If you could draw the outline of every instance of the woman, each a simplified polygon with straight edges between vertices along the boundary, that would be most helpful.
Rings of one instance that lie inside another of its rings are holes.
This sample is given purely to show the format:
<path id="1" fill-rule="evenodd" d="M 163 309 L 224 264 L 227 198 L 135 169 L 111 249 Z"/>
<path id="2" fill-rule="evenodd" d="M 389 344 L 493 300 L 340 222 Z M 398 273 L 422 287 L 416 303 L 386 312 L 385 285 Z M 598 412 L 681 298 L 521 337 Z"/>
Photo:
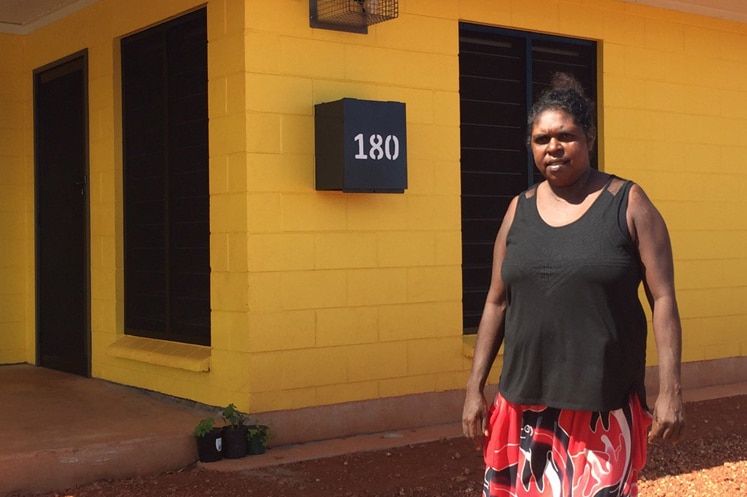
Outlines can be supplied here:
<path id="1" fill-rule="evenodd" d="M 637 474 L 645 463 L 647 440 L 676 441 L 683 433 L 684 423 L 680 379 L 681 330 L 674 290 L 671 246 L 664 220 L 638 185 L 590 168 L 590 154 L 596 139 L 591 106 L 576 80 L 560 74 L 531 110 L 528 120 L 529 142 L 536 166 L 546 179 L 512 200 L 496 238 L 491 283 L 478 332 L 463 412 L 463 433 L 483 450 L 486 464 L 484 496 L 637 496 Z M 637 292 L 642 281 L 651 307 L 659 362 L 660 389 L 652 417 L 646 409 L 644 383 L 646 345 L 646 320 Z M 482 389 L 501 344 L 505 346 L 499 393 L 489 409 Z"/>

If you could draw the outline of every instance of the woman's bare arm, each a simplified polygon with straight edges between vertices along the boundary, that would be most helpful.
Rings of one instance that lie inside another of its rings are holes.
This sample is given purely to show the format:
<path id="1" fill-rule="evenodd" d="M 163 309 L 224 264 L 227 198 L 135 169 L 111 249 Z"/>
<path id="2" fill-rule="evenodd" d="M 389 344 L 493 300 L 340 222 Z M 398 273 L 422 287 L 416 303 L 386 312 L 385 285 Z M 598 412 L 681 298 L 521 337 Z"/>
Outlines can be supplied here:
<path id="1" fill-rule="evenodd" d="M 472 441 L 477 448 L 481 448 L 483 439 L 487 431 L 487 401 L 483 393 L 486 380 L 503 340 L 506 304 L 506 290 L 501 275 L 501 267 L 505 256 L 507 234 L 512 224 L 518 198 L 514 198 L 508 208 L 501 226 L 497 235 L 494 247 L 491 283 L 478 329 L 472 366 L 466 389 L 466 396 L 463 411 L 462 422 L 464 435 Z"/>
<path id="2" fill-rule="evenodd" d="M 643 279 L 646 291 L 652 310 L 653 331 L 657 350 L 660 383 L 658 397 L 655 404 L 653 425 L 649 437 L 651 441 L 658 439 L 669 441 L 676 441 L 682 436 L 684 429 L 684 419 L 681 386 L 681 326 L 674 286 L 674 273 L 672 249 L 668 231 L 663 218 L 639 186 L 633 185 L 630 192 L 628 211 L 628 219 L 634 239 L 637 243 L 644 273 Z"/>

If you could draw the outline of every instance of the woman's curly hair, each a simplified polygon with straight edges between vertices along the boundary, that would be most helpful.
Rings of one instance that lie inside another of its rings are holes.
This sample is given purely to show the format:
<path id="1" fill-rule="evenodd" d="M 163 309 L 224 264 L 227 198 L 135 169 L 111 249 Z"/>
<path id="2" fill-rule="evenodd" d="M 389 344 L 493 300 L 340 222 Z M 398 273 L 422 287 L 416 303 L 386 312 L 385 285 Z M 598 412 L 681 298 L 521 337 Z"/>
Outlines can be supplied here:
<path id="1" fill-rule="evenodd" d="M 585 95 L 582 86 L 573 76 L 566 73 L 559 72 L 553 75 L 550 88 L 544 91 L 539 98 L 533 105 L 529 113 L 527 123 L 527 143 L 530 143 L 532 129 L 538 116 L 548 110 L 558 110 L 566 112 L 573 118 L 574 122 L 582 128 L 587 138 L 596 139 L 596 129 L 593 121 L 594 105 Z"/>

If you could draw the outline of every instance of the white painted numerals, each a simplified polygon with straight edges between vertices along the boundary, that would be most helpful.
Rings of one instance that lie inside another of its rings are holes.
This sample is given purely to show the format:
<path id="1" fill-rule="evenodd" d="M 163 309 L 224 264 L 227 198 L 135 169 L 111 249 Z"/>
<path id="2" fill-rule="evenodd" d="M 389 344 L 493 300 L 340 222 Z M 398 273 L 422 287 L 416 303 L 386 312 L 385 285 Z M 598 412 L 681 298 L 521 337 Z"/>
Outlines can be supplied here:
<path id="1" fill-rule="evenodd" d="M 369 159 L 378 160 L 386 159 L 392 161 L 396 160 L 399 156 L 400 151 L 399 138 L 395 135 L 387 135 L 385 138 L 378 134 L 374 134 L 370 135 L 368 140 L 369 144 L 368 152 L 366 152 L 365 136 L 361 133 L 353 137 L 358 146 L 358 153 L 353 157 L 358 160 L 365 160 Z"/>

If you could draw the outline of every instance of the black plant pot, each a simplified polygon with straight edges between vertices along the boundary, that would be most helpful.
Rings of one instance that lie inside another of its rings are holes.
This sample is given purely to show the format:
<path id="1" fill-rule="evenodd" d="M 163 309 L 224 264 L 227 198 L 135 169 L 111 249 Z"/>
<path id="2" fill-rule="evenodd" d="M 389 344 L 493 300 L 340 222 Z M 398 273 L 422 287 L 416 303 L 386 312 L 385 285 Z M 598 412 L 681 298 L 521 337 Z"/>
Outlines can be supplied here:
<path id="1" fill-rule="evenodd" d="M 244 457 L 247 455 L 247 436 L 248 426 L 241 426 L 237 428 L 227 427 L 223 427 L 222 443 L 223 453 L 223 457 L 227 459 L 236 459 Z"/>
<path id="2" fill-rule="evenodd" d="M 253 435 L 247 437 L 247 453 L 250 455 L 256 455 L 265 453 L 266 449 L 267 435 L 269 431 L 269 427 L 264 425 L 248 425 L 249 430 L 253 432 Z"/>
<path id="3" fill-rule="evenodd" d="M 214 462 L 222 459 L 222 428 L 213 428 L 210 432 L 203 436 L 196 436 L 199 461 L 204 462 Z"/>

